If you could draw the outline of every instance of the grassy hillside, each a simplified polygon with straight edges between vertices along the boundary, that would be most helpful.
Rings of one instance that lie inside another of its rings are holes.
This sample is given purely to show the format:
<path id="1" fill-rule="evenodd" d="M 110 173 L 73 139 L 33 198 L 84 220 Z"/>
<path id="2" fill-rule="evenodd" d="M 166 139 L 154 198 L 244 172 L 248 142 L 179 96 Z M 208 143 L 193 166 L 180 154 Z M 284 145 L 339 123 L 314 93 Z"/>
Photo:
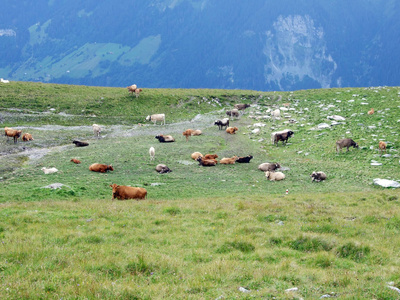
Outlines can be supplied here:
<path id="1" fill-rule="evenodd" d="M 107 88 L 14 82 L 0 85 L 0 120 L 4 126 L 19 128 L 34 135 L 35 141 L 14 144 L 4 136 L 0 142 L 1 191 L 0 196 L 0 254 L 1 298 L 103 298 L 155 299 L 159 298 L 192 299 L 241 298 L 316 299 L 328 294 L 342 299 L 393 299 L 399 294 L 387 286 L 400 287 L 398 254 L 400 225 L 398 190 L 381 188 L 372 184 L 374 178 L 400 179 L 399 148 L 400 88 L 394 87 L 311 90 L 282 93 L 229 90 L 161 90 L 145 89 L 139 98 L 132 97 L 125 88 Z M 201 167 L 189 157 L 193 151 L 217 154 L 221 157 L 254 155 L 250 164 L 220 165 L 210 168 Z M 230 122 L 240 129 L 236 135 L 229 135 L 212 124 L 236 103 L 248 103 L 252 105 L 243 116 Z M 146 201 L 111 201 L 111 183 L 144 187 L 149 191 Z M 268 182 L 257 166 L 263 162 L 280 162 L 287 178 L 281 182 Z M 270 144 L 270 132 L 285 128 L 291 128 L 295 133 L 286 146 Z M 337 155 L 334 148 L 335 140 L 348 136 L 359 143 L 360 147 Z M 146 114 L 166 112 L 167 126 L 155 126 L 145 121 Z M 87 167 L 94 162 L 112 164 L 115 171 L 104 174 L 91 173 Z M 268 110 L 288 106 L 287 115 L 280 120 L 271 120 Z M 311 182 L 309 174 L 320 169 L 328 174 L 328 180 L 320 183 Z M 332 123 L 328 116 L 339 115 L 347 119 L 326 129 L 315 129 L 319 123 Z M 202 129 L 203 135 L 185 140 L 181 133 L 187 128 Z M 158 134 L 172 134 L 176 143 L 161 144 L 153 137 Z M 377 149 L 378 140 L 387 141 L 389 157 L 381 157 Z M 160 175 L 154 169 L 157 163 L 166 163 L 174 172 Z M 93 137 L 91 126 L 94 122 L 104 127 L 100 138 Z M 77 148 L 70 142 L 74 139 L 89 141 L 89 147 Z M 44 166 L 60 169 L 56 174 L 46 175 L 39 169 Z M 156 148 L 156 161 L 150 163 L 148 150 L 151 145 Z M 53 183 L 63 183 L 65 187 L 55 190 L 42 188 Z M 77 166 L 69 161 L 75 156 L 83 163 Z M 372 116 L 366 113 L 372 106 L 376 110 Z M 250 293 L 239 292 L 238 287 L 245 287 Z M 383 164 L 372 167 L 372 160 Z M 284 291 L 297 286 L 298 291 Z"/>

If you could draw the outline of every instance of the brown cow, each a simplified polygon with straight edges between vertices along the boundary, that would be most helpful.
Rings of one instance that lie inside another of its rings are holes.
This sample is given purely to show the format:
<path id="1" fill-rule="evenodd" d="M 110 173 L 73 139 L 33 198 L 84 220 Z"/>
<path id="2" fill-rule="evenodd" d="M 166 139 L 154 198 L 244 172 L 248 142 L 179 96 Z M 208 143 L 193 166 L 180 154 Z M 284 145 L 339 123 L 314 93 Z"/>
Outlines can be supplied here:
<path id="1" fill-rule="evenodd" d="M 383 141 L 379 141 L 379 149 L 382 157 L 383 150 L 384 152 L 385 150 L 385 154 L 386 152 L 387 143 Z"/>
<path id="2" fill-rule="evenodd" d="M 183 134 L 186 138 L 186 142 L 187 140 L 188 142 L 189 136 L 191 136 L 194 130 L 192 129 L 188 129 L 184 131 Z"/>
<path id="3" fill-rule="evenodd" d="M 199 162 L 199 165 L 208 167 L 209 166 L 216 166 L 217 162 L 215 159 L 203 159 L 203 158 L 199 156 L 196 160 Z"/>
<path id="4" fill-rule="evenodd" d="M 17 139 L 21 136 L 22 132 L 21 130 L 19 130 L 9 129 L 5 131 L 6 136 L 9 137 L 13 137 L 14 141 L 14 143 L 17 143 Z"/>
<path id="5" fill-rule="evenodd" d="M 89 166 L 89 168 L 90 171 L 105 173 L 108 171 L 112 171 L 114 170 L 112 166 L 113 165 L 109 165 L 103 164 L 95 163 Z"/>
<path id="6" fill-rule="evenodd" d="M 80 160 L 73 158 L 69 161 L 76 163 L 74 164 L 79 164 L 82 162 Z"/>
<path id="7" fill-rule="evenodd" d="M 235 163 L 238 158 L 237 156 L 234 156 L 230 158 L 223 158 L 220 160 L 220 164 L 235 164 Z"/>
<path id="8" fill-rule="evenodd" d="M 227 133 L 231 134 L 235 134 L 238 129 L 237 127 L 228 127 L 226 130 Z"/>
<path id="9" fill-rule="evenodd" d="M 135 84 L 132 85 L 127 87 L 128 91 L 133 94 L 137 88 L 137 85 Z"/>
<path id="10" fill-rule="evenodd" d="M 4 128 L 5 132 L 5 136 L 7 136 L 7 131 L 13 128 L 7 127 Z"/>
<path id="11" fill-rule="evenodd" d="M 274 137 L 274 145 L 275 143 L 278 147 L 278 142 L 281 141 L 282 141 L 282 144 L 284 144 L 288 142 L 288 139 L 294 135 L 294 132 L 292 131 L 288 131 L 286 132 L 280 133 L 276 133 Z"/>
<path id="12" fill-rule="evenodd" d="M 346 139 L 342 139 L 336 142 L 336 152 L 338 152 L 338 153 L 342 151 L 342 148 L 347 148 L 347 150 L 348 152 L 350 147 L 357 148 L 359 148 L 359 146 L 356 142 L 349 138 L 344 138 Z"/>
<path id="13" fill-rule="evenodd" d="M 370 108 L 372 109 L 369 111 L 368 110 L 368 115 L 370 115 L 374 114 L 374 108 Z"/>
<path id="14" fill-rule="evenodd" d="M 120 200 L 133 199 L 145 199 L 147 196 L 147 190 L 143 188 L 137 187 L 124 186 L 115 184 L 113 184 L 109 186 L 112 187 L 113 191 L 112 192 L 112 201 L 116 198 Z"/>
<path id="15" fill-rule="evenodd" d="M 191 158 L 195 160 L 197 160 L 198 157 L 203 157 L 203 155 L 199 152 L 195 152 L 191 154 Z"/>
<path id="16" fill-rule="evenodd" d="M 244 110 L 248 107 L 250 107 L 250 104 L 235 104 L 234 107 L 239 110 Z"/>
<path id="17" fill-rule="evenodd" d="M 216 154 L 206 154 L 204 157 L 204 159 L 214 159 L 218 158 L 218 155 Z"/>
<path id="18" fill-rule="evenodd" d="M 27 141 L 34 140 L 31 134 L 27 133 L 26 133 L 22 136 L 22 140 L 25 141 Z"/>
<path id="19" fill-rule="evenodd" d="M 137 88 L 135 91 L 135 95 L 137 99 L 138 96 L 139 98 L 140 92 L 142 92 L 142 89 L 141 88 Z"/>

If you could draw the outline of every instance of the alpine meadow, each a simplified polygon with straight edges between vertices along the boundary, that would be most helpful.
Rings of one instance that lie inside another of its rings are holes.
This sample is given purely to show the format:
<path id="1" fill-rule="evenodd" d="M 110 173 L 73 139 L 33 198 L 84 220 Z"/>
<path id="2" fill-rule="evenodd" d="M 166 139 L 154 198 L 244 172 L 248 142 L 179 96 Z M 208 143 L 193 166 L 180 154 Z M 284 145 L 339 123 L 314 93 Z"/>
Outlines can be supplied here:
<path id="1" fill-rule="evenodd" d="M 137 98 L 125 88 L 84 86 L 13 81 L 0 84 L 0 122 L 4 126 L 32 134 L 32 141 L 14 140 L 2 134 L 0 141 L 0 299 L 254 299 L 398 299 L 400 295 L 400 194 L 397 188 L 386 188 L 374 183 L 377 178 L 400 184 L 400 87 L 339 88 L 298 90 L 287 92 L 262 92 L 250 90 L 192 89 L 144 89 Z M 218 158 L 253 155 L 251 162 L 204 167 L 190 157 L 193 152 L 217 154 Z M 148 191 L 146 200 L 112 200 L 113 184 L 144 188 Z M 213 124 L 240 103 L 251 105 L 235 117 L 229 117 L 230 126 L 239 128 L 235 134 L 230 134 Z M 270 182 L 257 166 L 264 162 L 279 163 L 286 179 Z M 295 133 L 286 143 L 271 141 L 271 132 L 289 129 Z M 337 152 L 336 140 L 352 138 L 359 146 Z M 89 171 L 89 166 L 94 163 L 112 165 L 113 171 L 102 173 Z M 165 114 L 165 126 L 145 120 L 149 114 Z M 323 171 L 328 177 L 320 182 L 312 181 L 310 175 L 315 171 Z M 202 130 L 202 135 L 186 138 L 182 133 L 189 128 Z M 163 144 L 154 138 L 159 135 L 173 135 L 175 142 Z M 159 164 L 166 164 L 173 172 L 160 174 L 154 168 Z M 102 127 L 99 138 L 93 133 L 92 124 Z M 73 140 L 89 143 L 88 147 L 75 147 Z M 41 168 L 57 168 L 57 173 L 45 174 Z M 379 141 L 386 142 L 386 152 L 378 150 Z M 150 146 L 155 148 L 154 161 L 149 154 Z M 281 116 L 271 116 L 271 112 L 278 109 Z M 75 157 L 81 164 L 70 162 Z"/>

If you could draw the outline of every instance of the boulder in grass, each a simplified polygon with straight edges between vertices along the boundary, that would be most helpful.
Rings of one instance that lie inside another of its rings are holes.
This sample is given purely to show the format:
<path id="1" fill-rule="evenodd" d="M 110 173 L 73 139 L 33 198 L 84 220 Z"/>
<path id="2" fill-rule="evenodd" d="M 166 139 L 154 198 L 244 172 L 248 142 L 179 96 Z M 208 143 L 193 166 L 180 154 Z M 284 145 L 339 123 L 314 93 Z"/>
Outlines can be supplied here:
<path id="1" fill-rule="evenodd" d="M 373 180 L 374 184 L 377 185 L 387 188 L 391 188 L 389 187 L 396 188 L 400 188 L 400 183 L 396 181 L 392 180 L 376 178 L 376 179 Z"/>

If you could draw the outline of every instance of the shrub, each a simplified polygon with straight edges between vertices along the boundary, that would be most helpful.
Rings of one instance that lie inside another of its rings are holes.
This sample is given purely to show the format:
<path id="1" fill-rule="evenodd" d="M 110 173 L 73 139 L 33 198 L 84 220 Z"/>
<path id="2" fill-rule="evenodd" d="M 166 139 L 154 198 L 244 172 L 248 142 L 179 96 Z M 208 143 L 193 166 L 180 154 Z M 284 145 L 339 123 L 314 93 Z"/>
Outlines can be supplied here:
<path id="1" fill-rule="evenodd" d="M 295 240 L 291 242 L 290 243 L 289 245 L 292 249 L 304 252 L 328 251 L 332 249 L 332 246 L 327 242 L 319 238 L 301 237 L 300 237 Z"/>
<path id="2" fill-rule="evenodd" d="M 287 219 L 287 217 L 286 216 L 272 215 L 269 215 L 265 216 L 259 216 L 257 217 L 258 221 L 263 222 L 269 222 L 282 221 L 286 221 Z"/>
<path id="3" fill-rule="evenodd" d="M 179 208 L 175 207 L 172 207 L 164 209 L 164 212 L 169 214 L 173 216 L 174 216 L 180 213 L 181 212 Z"/>
<path id="4" fill-rule="evenodd" d="M 394 217 L 390 219 L 386 224 L 386 228 L 391 229 L 400 230 L 400 218 L 396 217 Z"/>
<path id="5" fill-rule="evenodd" d="M 126 270 L 130 273 L 134 275 L 142 274 L 143 275 L 151 275 L 152 271 L 156 270 L 155 269 L 155 267 L 151 264 L 147 263 L 144 258 L 143 255 L 138 255 L 137 258 L 138 258 L 137 261 L 132 262 L 130 263 L 126 266 Z"/>
<path id="6" fill-rule="evenodd" d="M 342 258 L 347 258 L 355 261 L 358 262 L 364 259 L 370 252 L 370 248 L 367 246 L 359 246 L 352 242 L 350 242 L 346 244 L 337 249 L 337 255 Z"/>
<path id="7" fill-rule="evenodd" d="M 253 251 L 255 250 L 255 246 L 249 243 L 245 242 L 240 242 L 234 241 L 236 242 L 225 242 L 219 249 L 218 247 L 217 253 L 227 253 L 232 251 L 233 250 L 238 250 L 244 253 L 248 253 Z"/>
<path id="8" fill-rule="evenodd" d="M 281 238 L 277 237 L 272 237 L 269 239 L 269 243 L 272 245 L 281 245 L 283 241 L 282 240 Z"/>

